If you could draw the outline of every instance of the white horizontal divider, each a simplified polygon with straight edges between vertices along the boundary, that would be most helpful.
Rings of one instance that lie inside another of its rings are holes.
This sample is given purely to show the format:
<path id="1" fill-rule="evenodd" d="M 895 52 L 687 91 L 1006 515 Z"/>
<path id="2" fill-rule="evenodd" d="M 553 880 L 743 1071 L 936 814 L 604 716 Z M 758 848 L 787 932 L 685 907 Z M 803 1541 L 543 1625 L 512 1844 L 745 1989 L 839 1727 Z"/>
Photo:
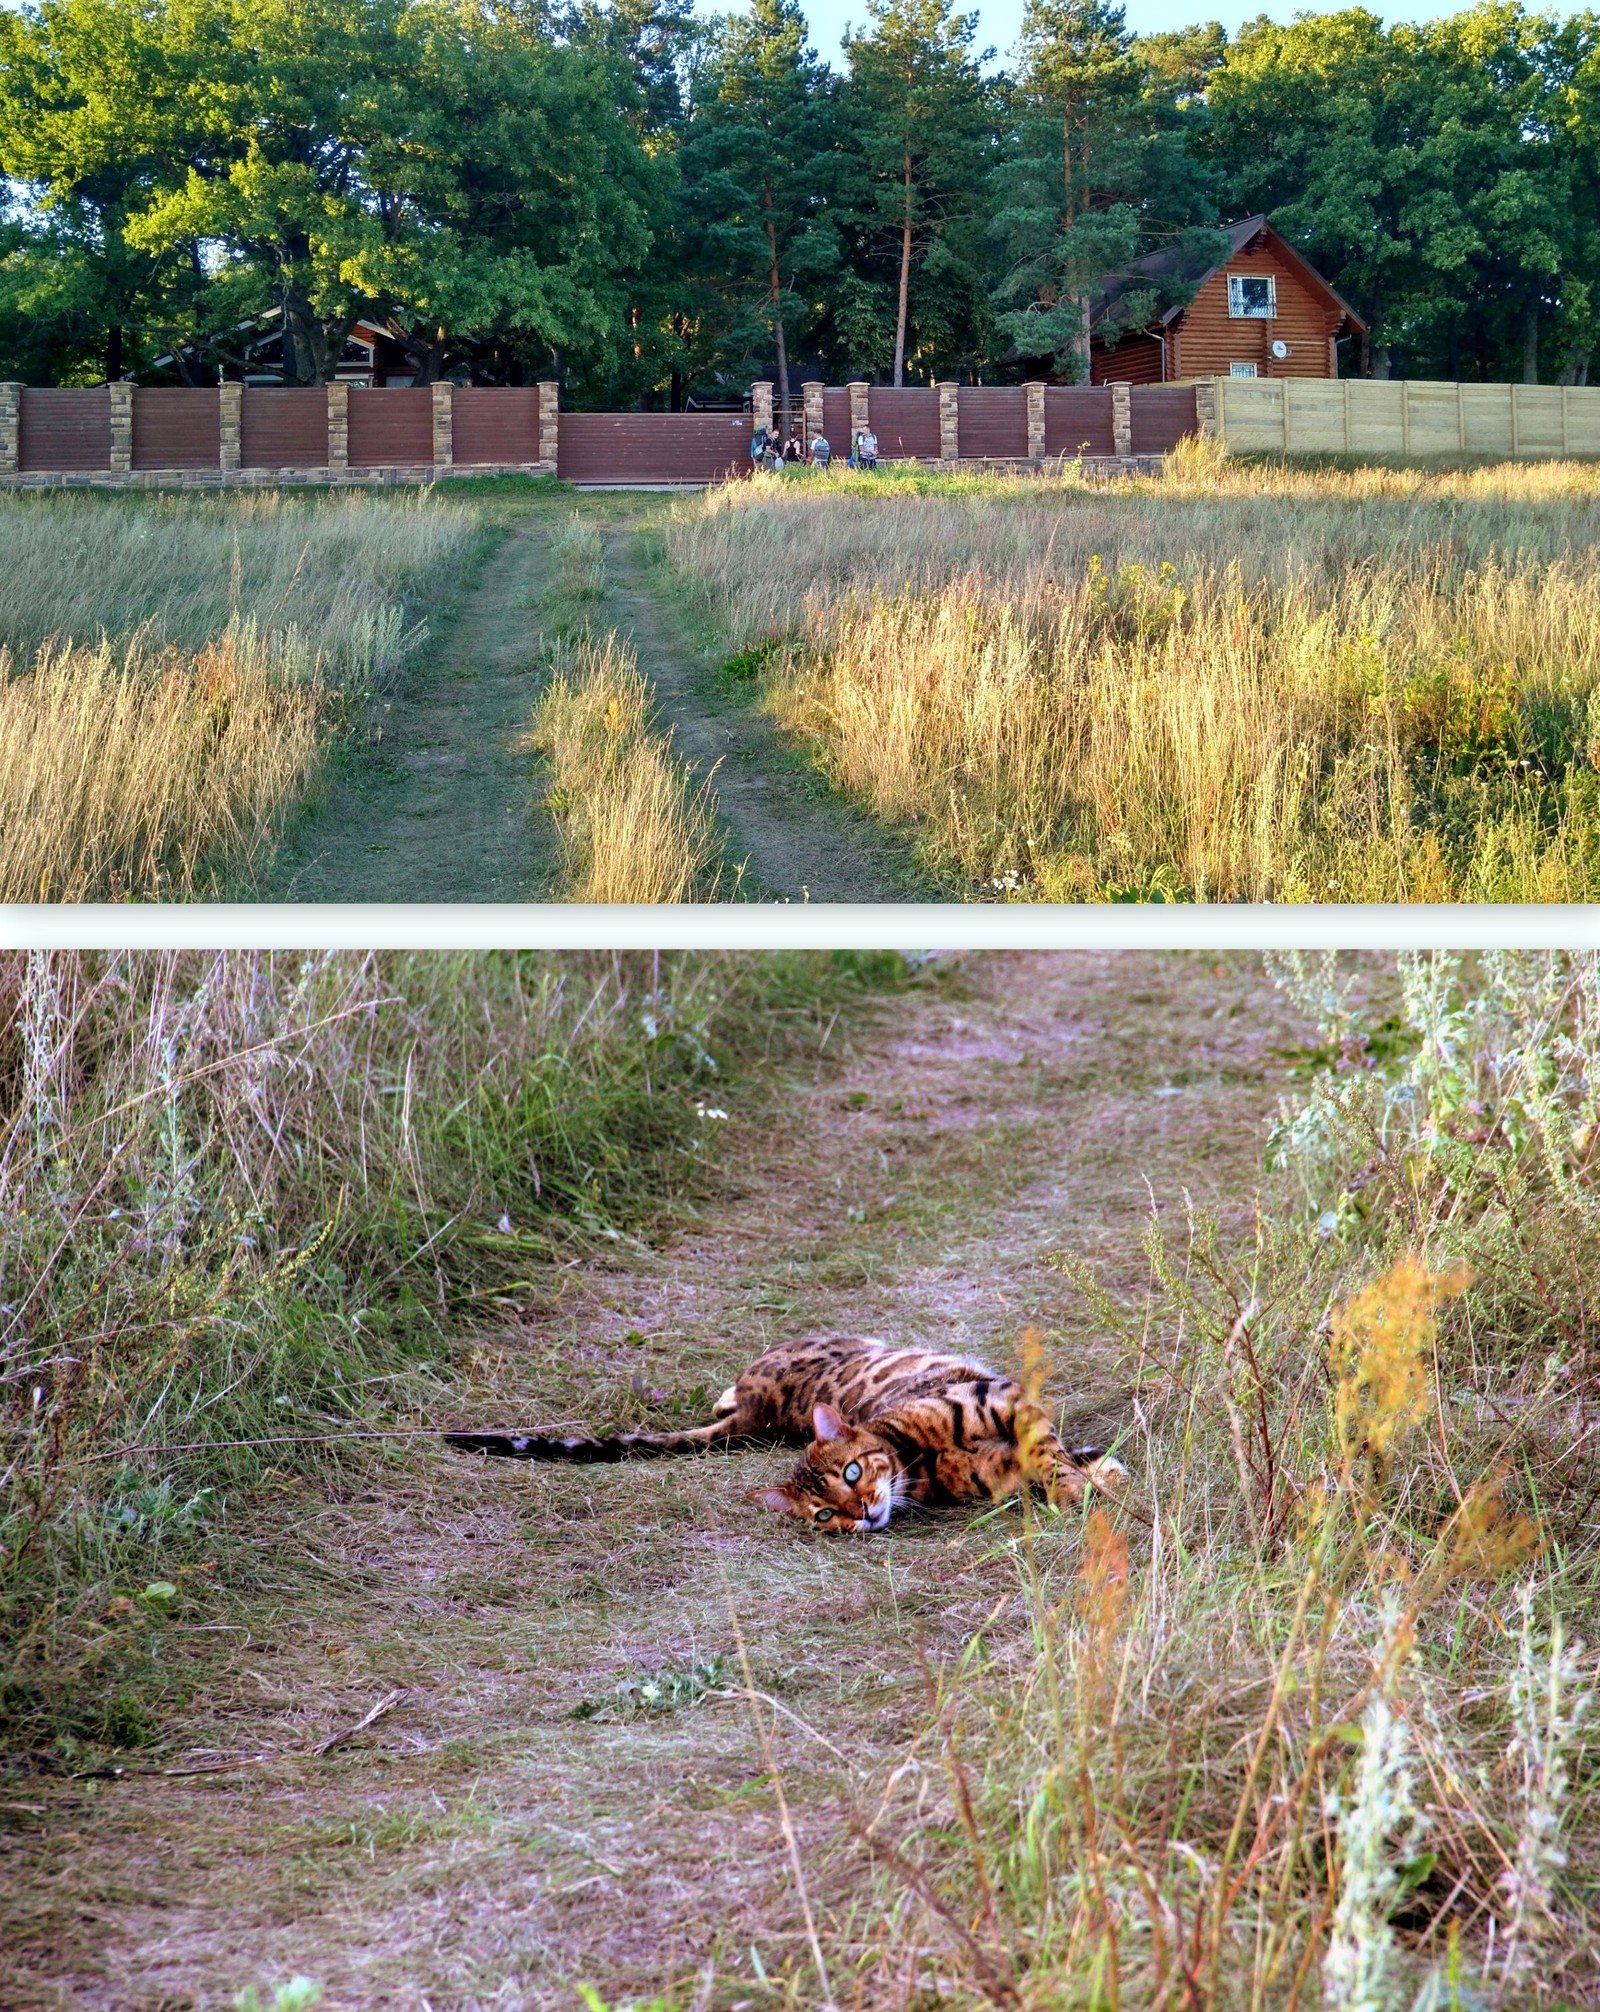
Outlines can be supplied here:
<path id="1" fill-rule="evenodd" d="M 382 904 L 0 905 L 0 947 L 51 949 L 471 949 L 475 948 L 624 949 L 628 948 L 823 949 L 1261 949 L 1600 948 L 1600 905 L 1279 905 L 723 904 L 601 907 L 559 904 Z"/>

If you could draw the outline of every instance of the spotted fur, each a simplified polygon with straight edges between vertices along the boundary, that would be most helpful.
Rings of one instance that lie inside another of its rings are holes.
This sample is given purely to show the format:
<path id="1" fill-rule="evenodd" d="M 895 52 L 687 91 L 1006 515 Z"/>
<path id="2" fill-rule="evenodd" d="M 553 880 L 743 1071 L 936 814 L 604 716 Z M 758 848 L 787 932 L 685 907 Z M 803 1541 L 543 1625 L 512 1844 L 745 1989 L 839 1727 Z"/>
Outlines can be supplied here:
<path id="1" fill-rule="evenodd" d="M 801 1445 L 805 1449 L 786 1483 L 751 1492 L 751 1499 L 833 1533 L 880 1531 L 901 1504 L 936 1506 L 1000 1499 L 1033 1486 L 1058 1503 L 1079 1501 L 1087 1485 L 1126 1477 L 1122 1464 L 1096 1448 L 1066 1449 L 1041 1409 L 1015 1381 L 966 1358 L 854 1337 L 833 1337 L 780 1345 L 762 1356 L 717 1400 L 712 1423 L 685 1431 L 623 1433 L 609 1436 L 451 1432 L 445 1440 L 460 1450 L 497 1457 L 590 1463 L 666 1455 L 754 1441 Z"/>

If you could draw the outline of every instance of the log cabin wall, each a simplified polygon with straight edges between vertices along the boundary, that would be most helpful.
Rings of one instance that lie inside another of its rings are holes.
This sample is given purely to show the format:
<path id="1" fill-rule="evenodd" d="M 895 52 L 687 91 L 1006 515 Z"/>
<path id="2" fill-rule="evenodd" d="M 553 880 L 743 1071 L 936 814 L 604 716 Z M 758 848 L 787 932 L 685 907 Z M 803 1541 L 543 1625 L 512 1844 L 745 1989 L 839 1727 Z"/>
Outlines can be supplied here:
<path id="1" fill-rule="evenodd" d="M 1257 378 L 1292 377 L 1330 378 L 1338 375 L 1333 340 L 1343 320 L 1341 312 L 1313 288 L 1300 273 L 1264 243 L 1233 256 L 1203 284 L 1181 317 L 1169 343 L 1169 379 L 1230 375 L 1233 363 L 1254 363 Z M 1269 319 L 1230 317 L 1228 278 L 1231 274 L 1272 277 L 1276 283 L 1276 315 Z M 1273 358 L 1270 344 L 1277 338 L 1290 345 L 1288 358 Z"/>

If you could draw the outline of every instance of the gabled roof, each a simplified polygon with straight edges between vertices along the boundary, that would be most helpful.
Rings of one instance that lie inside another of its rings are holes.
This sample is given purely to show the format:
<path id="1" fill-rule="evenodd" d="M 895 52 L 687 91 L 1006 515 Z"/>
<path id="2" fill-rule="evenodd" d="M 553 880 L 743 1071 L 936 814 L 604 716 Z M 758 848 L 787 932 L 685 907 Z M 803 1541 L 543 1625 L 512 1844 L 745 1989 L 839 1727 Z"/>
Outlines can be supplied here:
<path id="1" fill-rule="evenodd" d="M 1283 262 L 1296 269 L 1311 289 L 1344 318 L 1355 332 L 1364 333 L 1367 325 L 1296 248 L 1271 226 L 1264 214 L 1258 214 L 1222 227 L 1231 242 L 1224 260 L 1208 266 L 1196 263 L 1180 246 L 1167 247 L 1138 260 L 1108 282 L 1091 305 L 1090 321 L 1092 329 L 1119 299 L 1150 281 L 1178 280 L 1190 289 L 1190 300 L 1228 261 L 1259 242 L 1267 244 Z M 1187 308 L 1176 304 L 1164 310 L 1153 325 L 1167 327 L 1180 320 Z"/>

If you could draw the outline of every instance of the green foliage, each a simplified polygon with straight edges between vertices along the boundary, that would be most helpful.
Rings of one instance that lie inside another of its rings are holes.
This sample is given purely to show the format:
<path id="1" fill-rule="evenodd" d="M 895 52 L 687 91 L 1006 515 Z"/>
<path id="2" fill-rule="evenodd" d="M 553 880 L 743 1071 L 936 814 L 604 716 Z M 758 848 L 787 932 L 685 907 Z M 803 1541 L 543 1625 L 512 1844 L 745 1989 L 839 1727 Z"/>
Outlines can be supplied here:
<path id="1" fill-rule="evenodd" d="M 236 1995 L 233 2002 L 237 2012 L 309 2012 L 321 2002 L 323 1994 L 321 1985 L 308 1977 L 298 1975 L 279 1986 L 269 1987 L 270 1995 L 264 1995 L 254 1984 Z"/>
<path id="2" fill-rule="evenodd" d="M 602 1696 L 581 1701 L 570 1714 L 578 1720 L 610 1719 L 629 1720 L 642 1717 L 653 1717 L 696 1706 L 724 1685 L 723 1658 L 716 1657 L 683 1670 L 662 1670 L 643 1677 L 625 1679 Z"/>

